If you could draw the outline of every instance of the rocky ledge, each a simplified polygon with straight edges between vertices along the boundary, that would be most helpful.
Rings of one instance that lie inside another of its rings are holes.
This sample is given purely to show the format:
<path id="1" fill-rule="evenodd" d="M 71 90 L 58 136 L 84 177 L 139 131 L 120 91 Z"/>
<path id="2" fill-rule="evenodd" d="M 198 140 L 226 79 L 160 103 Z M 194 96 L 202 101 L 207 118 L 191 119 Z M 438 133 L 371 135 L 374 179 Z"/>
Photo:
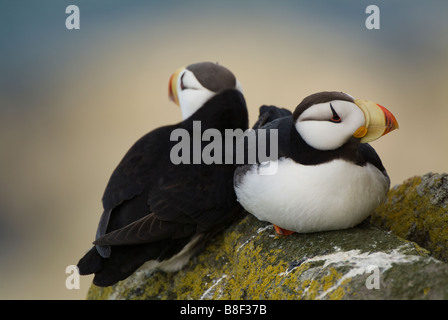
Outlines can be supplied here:
<path id="1" fill-rule="evenodd" d="M 432 256 L 445 262 L 448 262 L 448 174 L 439 174 L 429 173 L 422 176 L 417 176 L 406 180 L 403 184 L 395 186 L 390 190 L 387 198 L 384 204 L 378 208 L 371 218 L 371 223 L 377 226 L 390 231 L 403 238 L 417 243 L 421 246 L 429 250 Z"/>
<path id="2" fill-rule="evenodd" d="M 392 189 L 385 204 L 372 215 L 371 222 L 365 222 L 358 227 L 346 230 L 308 234 L 294 234 L 288 237 L 275 235 L 272 225 L 259 221 L 251 215 L 234 224 L 210 242 L 202 253 L 193 258 L 181 271 L 174 273 L 153 272 L 149 274 L 140 270 L 127 279 L 109 288 L 90 287 L 87 299 L 448 299 L 448 263 L 442 262 L 447 260 L 448 216 L 447 208 L 448 198 L 448 175 L 429 174 L 424 176 L 413 178 Z"/>

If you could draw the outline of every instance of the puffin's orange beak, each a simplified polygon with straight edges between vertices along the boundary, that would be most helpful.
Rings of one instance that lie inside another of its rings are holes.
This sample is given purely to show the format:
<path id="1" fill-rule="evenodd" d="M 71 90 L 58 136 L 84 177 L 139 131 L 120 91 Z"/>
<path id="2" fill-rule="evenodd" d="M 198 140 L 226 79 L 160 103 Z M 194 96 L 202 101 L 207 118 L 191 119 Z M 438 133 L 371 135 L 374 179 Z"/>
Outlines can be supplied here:
<path id="1" fill-rule="evenodd" d="M 361 126 L 354 134 L 354 137 L 361 138 L 360 142 L 363 143 L 371 142 L 392 131 L 399 128 L 398 123 L 396 119 L 392 113 L 384 107 L 380 105 L 370 101 L 366 100 L 357 99 L 353 102 L 363 111 L 366 121 L 365 126 Z"/>
<path id="2" fill-rule="evenodd" d="M 177 87 L 178 79 L 179 75 L 184 68 L 183 67 L 178 69 L 171 75 L 169 82 L 168 91 L 169 98 L 179 106 L 179 100 L 178 96 Z"/>

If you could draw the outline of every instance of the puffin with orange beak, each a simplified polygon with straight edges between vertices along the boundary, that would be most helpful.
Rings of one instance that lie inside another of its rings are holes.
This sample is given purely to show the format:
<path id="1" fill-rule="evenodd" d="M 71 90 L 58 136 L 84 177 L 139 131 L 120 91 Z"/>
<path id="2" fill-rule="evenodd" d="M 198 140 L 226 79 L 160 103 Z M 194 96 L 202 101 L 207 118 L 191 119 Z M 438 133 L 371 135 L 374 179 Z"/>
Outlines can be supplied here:
<path id="1" fill-rule="evenodd" d="M 278 234 L 288 235 L 295 232 L 304 233 L 351 228 L 366 219 L 385 198 L 390 186 L 390 179 L 378 155 L 368 143 L 377 139 L 399 127 L 394 115 L 385 108 L 371 101 L 355 99 L 350 95 L 339 92 L 321 92 L 306 97 L 296 108 L 292 115 L 282 117 L 272 120 L 260 128 L 268 130 L 267 137 L 272 130 L 278 130 L 278 154 L 270 163 L 276 170 L 268 173 L 260 174 L 260 170 L 267 164 L 258 162 L 254 164 L 240 166 L 235 172 L 234 185 L 238 200 L 246 210 L 254 215 L 260 220 L 272 223 Z"/>
<path id="2" fill-rule="evenodd" d="M 178 142 L 171 134 L 178 128 L 189 134 L 191 148 L 193 133 L 193 121 L 200 121 L 202 131 L 212 128 L 220 131 L 223 137 L 226 129 L 239 129 L 246 130 L 248 126 L 248 114 L 240 84 L 231 71 L 215 63 L 201 62 L 177 70 L 169 80 L 169 98 L 181 107 L 183 121 L 156 129 L 143 136 L 131 147 L 112 174 L 105 190 L 102 200 L 104 211 L 100 219 L 93 247 L 80 259 L 78 266 L 80 274 L 85 275 L 95 273 L 93 283 L 98 286 L 109 286 L 128 277 L 139 268 L 150 270 L 177 271 L 189 261 L 190 257 L 201 250 L 209 239 L 243 214 L 244 210 L 237 202 L 233 187 L 233 177 L 236 166 L 232 164 L 181 164 L 173 164 L 171 150 Z M 207 142 L 198 141 L 202 151 Z"/>

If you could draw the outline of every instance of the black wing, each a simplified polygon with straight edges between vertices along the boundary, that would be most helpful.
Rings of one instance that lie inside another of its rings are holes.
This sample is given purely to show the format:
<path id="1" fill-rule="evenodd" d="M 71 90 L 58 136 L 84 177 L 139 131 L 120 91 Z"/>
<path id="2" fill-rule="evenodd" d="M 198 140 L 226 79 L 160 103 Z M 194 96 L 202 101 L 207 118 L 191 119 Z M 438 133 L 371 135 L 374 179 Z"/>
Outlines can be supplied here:
<path id="1" fill-rule="evenodd" d="M 175 129 L 185 129 L 193 136 L 191 122 L 197 119 L 205 119 L 202 130 L 212 127 L 222 131 L 233 128 L 247 129 L 247 111 L 244 100 L 239 92 L 231 90 L 216 96 L 204 105 L 194 116 L 178 125 L 159 128 L 143 137 L 129 150 L 112 175 L 103 197 L 104 212 L 99 225 L 95 243 L 100 254 L 104 257 L 108 257 L 110 253 L 110 246 L 153 242 L 168 238 L 175 239 L 206 231 L 229 220 L 235 211 L 234 209 L 237 204 L 232 181 L 235 165 L 173 164 L 170 158 L 172 147 L 179 142 L 170 140 L 171 132 Z M 201 142 L 201 148 L 205 147 L 206 142 Z M 209 119 L 217 119 L 216 123 Z"/>
<path id="2" fill-rule="evenodd" d="M 152 212 L 147 203 L 147 195 L 150 187 L 149 182 L 155 178 L 154 174 L 158 171 L 160 164 L 159 160 L 161 143 L 158 140 L 172 130 L 172 126 L 160 128 L 147 134 L 141 138 L 129 149 L 112 174 L 104 192 L 102 200 L 104 211 L 100 219 L 96 235 L 97 240 L 110 232 L 121 228 L 136 221 Z M 106 257 L 110 256 L 110 247 L 96 246 L 101 256 Z"/>
<path id="3" fill-rule="evenodd" d="M 291 111 L 284 108 L 279 108 L 275 106 L 270 106 L 264 105 L 259 108 L 259 117 L 253 127 L 255 129 L 256 129 L 260 128 L 273 121 L 276 119 L 289 116 L 293 116 Z"/>
<path id="4" fill-rule="evenodd" d="M 94 244 L 102 246 L 134 244 L 153 242 L 168 238 L 175 239 L 188 236 L 198 232 L 203 232 L 225 221 L 237 202 L 231 186 L 234 169 L 232 165 L 223 165 L 218 168 L 212 166 L 194 165 L 176 165 L 166 162 L 163 166 L 159 166 L 157 170 L 148 176 L 148 187 L 144 188 L 142 193 L 135 196 L 114 209 L 110 218 L 108 232 L 96 240 Z M 142 217 L 129 223 L 130 217 L 134 217 L 139 210 Z"/>
<path id="5" fill-rule="evenodd" d="M 381 160 L 374 148 L 369 144 L 367 143 L 362 143 L 361 145 L 360 143 L 358 150 L 360 154 L 361 154 L 365 161 L 371 163 L 376 167 L 387 177 L 388 177 L 387 171 L 383 165 Z"/>

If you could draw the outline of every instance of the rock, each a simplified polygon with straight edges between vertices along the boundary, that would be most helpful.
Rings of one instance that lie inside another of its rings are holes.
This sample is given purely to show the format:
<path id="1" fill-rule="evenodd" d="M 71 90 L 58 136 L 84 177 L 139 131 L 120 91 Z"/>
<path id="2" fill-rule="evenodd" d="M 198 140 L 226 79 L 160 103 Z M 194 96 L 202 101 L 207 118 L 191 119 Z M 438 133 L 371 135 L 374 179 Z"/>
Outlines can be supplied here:
<path id="1" fill-rule="evenodd" d="M 384 204 L 378 208 L 371 218 L 371 223 L 382 228 L 391 231 L 397 235 L 410 241 L 413 241 L 430 251 L 432 256 L 445 262 L 448 262 L 448 174 L 444 174 L 428 173 L 420 177 L 414 177 L 407 180 L 402 184 L 396 186 L 391 189 Z"/>
<path id="2" fill-rule="evenodd" d="M 415 243 L 403 239 L 391 233 L 365 223 L 355 228 L 345 230 L 307 234 L 294 234 L 290 236 L 279 236 L 275 234 L 272 225 L 260 221 L 248 214 L 244 219 L 235 223 L 208 244 L 203 252 L 196 256 L 179 272 L 171 273 L 138 271 L 127 279 L 109 288 L 90 287 L 87 299 L 286 299 L 448 299 L 448 265 L 430 256 L 429 252 Z"/>

